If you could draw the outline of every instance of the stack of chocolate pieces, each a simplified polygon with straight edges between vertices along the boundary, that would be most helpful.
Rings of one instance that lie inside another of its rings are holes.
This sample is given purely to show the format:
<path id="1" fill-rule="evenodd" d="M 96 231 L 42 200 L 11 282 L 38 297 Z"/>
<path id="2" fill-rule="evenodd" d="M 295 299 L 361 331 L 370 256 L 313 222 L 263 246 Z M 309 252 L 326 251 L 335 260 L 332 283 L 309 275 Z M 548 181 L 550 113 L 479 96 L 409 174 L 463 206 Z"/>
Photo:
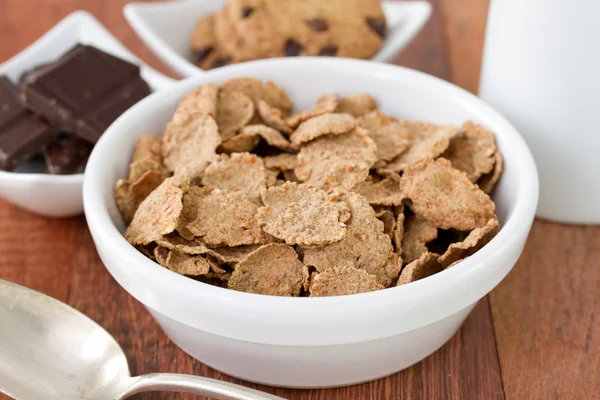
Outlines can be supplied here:
<path id="1" fill-rule="evenodd" d="M 94 145 L 111 123 L 127 109 L 150 93 L 150 88 L 140 76 L 139 67 L 88 45 L 77 45 L 56 61 L 39 66 L 24 74 L 18 87 L 5 76 L 0 76 L 0 170 L 10 171 L 16 168 L 23 162 L 38 154 L 43 154 L 49 174 L 73 174 L 82 169 Z"/>

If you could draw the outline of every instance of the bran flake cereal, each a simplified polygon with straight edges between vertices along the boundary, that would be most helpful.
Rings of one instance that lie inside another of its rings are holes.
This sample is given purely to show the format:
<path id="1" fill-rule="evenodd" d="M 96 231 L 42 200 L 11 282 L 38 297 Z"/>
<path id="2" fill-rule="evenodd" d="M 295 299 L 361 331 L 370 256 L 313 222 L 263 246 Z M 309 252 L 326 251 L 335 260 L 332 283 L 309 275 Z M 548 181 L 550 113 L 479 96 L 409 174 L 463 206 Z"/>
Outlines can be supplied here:
<path id="1" fill-rule="evenodd" d="M 345 134 L 324 136 L 303 146 L 298 154 L 298 165 L 294 172 L 299 180 L 323 188 L 341 187 L 345 189 L 349 189 L 366 179 L 370 169 L 376 161 L 376 145 L 361 128 L 357 128 Z"/>
<path id="2" fill-rule="evenodd" d="M 503 171 L 503 158 L 499 150 L 495 155 L 495 162 L 494 169 L 489 173 L 480 177 L 480 179 L 476 182 L 479 188 L 484 192 L 489 194 L 493 189 L 497 183 L 500 178 Z"/>
<path id="3" fill-rule="evenodd" d="M 428 252 L 427 243 L 437 238 L 438 236 L 438 229 L 432 224 L 425 220 L 415 216 L 408 216 L 405 220 L 403 230 L 403 235 L 401 240 L 401 244 L 403 261 L 409 263 L 421 257 L 421 255 Z"/>
<path id="4" fill-rule="evenodd" d="M 493 169 L 496 162 L 495 154 L 497 150 L 493 133 L 479 125 L 475 125 L 470 121 L 463 124 L 461 130 L 462 134 L 455 137 L 450 141 L 450 145 L 443 155 L 443 157 L 449 160 L 453 167 L 466 173 L 468 178 L 474 183 L 483 175 L 490 173 Z"/>
<path id="5" fill-rule="evenodd" d="M 372 112 L 359 118 L 359 125 L 367 130 L 369 135 L 373 140 L 377 147 L 377 159 L 385 164 L 406 151 L 409 146 L 409 131 L 404 125 L 381 112 L 377 111 Z"/>
<path id="6" fill-rule="evenodd" d="M 480 228 L 477 228 L 471 231 L 464 241 L 450 244 L 446 252 L 439 257 L 439 261 L 442 266 L 446 268 L 457 262 L 470 256 L 480 249 L 492 239 L 499 232 L 499 224 L 497 219 L 490 219 L 486 225 Z"/>
<path id="7" fill-rule="evenodd" d="M 258 208 L 257 218 L 264 231 L 275 237 L 283 240 L 289 245 L 323 245 L 341 240 L 346 233 L 346 222 L 350 217 L 350 212 L 345 203 L 339 200 L 339 194 L 335 192 L 330 192 L 304 184 L 299 184 L 288 182 L 283 185 L 269 188 L 260 193 L 265 207 Z"/>
<path id="8" fill-rule="evenodd" d="M 234 136 L 242 128 L 249 123 L 254 115 L 254 102 L 247 96 L 240 92 L 220 91 L 218 97 L 216 108 L 216 114 L 215 118 L 217 123 L 222 140 L 224 141 Z"/>
<path id="9" fill-rule="evenodd" d="M 246 153 L 234 153 L 230 156 L 225 154 L 220 155 L 220 159 L 210 164 L 206 169 L 202 178 L 202 185 L 215 188 L 235 191 L 237 190 L 248 193 L 252 197 L 259 198 L 261 190 L 266 188 L 265 170 L 263 160 L 254 154 Z"/>
<path id="10" fill-rule="evenodd" d="M 416 214 L 429 221 L 436 226 L 443 229 L 471 230 L 485 225 L 494 215 L 495 206 L 490 197 L 469 180 L 465 173 L 453 168 L 448 160 L 441 158 L 435 161 L 431 160 L 421 162 L 406 169 L 401 180 L 401 186 L 403 191 L 412 202 L 411 208 Z"/>
<path id="11" fill-rule="evenodd" d="M 282 110 L 283 115 L 287 115 L 293 107 L 293 105 L 284 90 L 272 82 L 268 82 L 264 83 L 256 78 L 241 77 L 239 78 L 234 78 L 224 83 L 220 87 L 221 90 L 230 91 L 238 91 L 248 96 L 256 103 L 260 100 L 267 102 L 271 106 Z"/>
<path id="12" fill-rule="evenodd" d="M 258 100 L 257 105 L 257 111 L 264 124 L 285 134 L 289 136 L 292 132 L 292 130 L 283 119 L 283 112 L 279 109 L 271 106 L 270 104 L 263 100 Z"/>
<path id="13" fill-rule="evenodd" d="M 197 211 L 196 218 L 187 226 L 188 230 L 196 236 L 201 236 L 208 245 L 219 246 L 235 246 L 268 243 L 268 238 L 258 224 L 255 215 L 259 206 L 254 199 L 244 192 L 215 189 L 197 199 Z"/>
<path id="14" fill-rule="evenodd" d="M 374 182 L 371 176 L 368 179 L 355 185 L 351 190 L 362 195 L 367 199 L 370 205 L 375 206 L 387 206 L 400 205 L 405 197 L 402 193 L 399 183 L 389 178 L 385 178 L 378 182 Z"/>
<path id="15" fill-rule="evenodd" d="M 189 184 L 189 177 L 186 169 L 170 178 L 165 179 L 162 183 L 143 200 L 137 209 L 133 218 L 126 230 L 124 236 L 132 245 L 147 245 L 155 241 L 161 237 L 174 231 L 177 225 L 183 206 L 182 201 L 184 192 L 188 190 Z"/>
<path id="16" fill-rule="evenodd" d="M 349 114 L 339 113 L 325 113 L 302 122 L 290 137 L 292 144 L 296 146 L 313 140 L 321 136 L 328 135 L 333 135 L 347 133 L 356 127 L 356 119 Z"/>
<path id="17" fill-rule="evenodd" d="M 301 111 L 297 113 L 286 119 L 286 124 L 292 128 L 292 129 L 298 127 L 298 125 L 307 120 L 314 117 L 318 116 L 322 114 L 333 112 L 337 108 L 339 95 L 336 93 L 327 95 L 321 96 L 317 101 L 315 105 L 310 109 Z"/>
<path id="18" fill-rule="evenodd" d="M 331 267 L 320 273 L 315 274 L 310 285 L 310 297 L 333 296 L 355 294 L 384 289 L 384 286 L 378 283 L 376 277 L 362 270 L 347 266 Z"/>
<path id="19" fill-rule="evenodd" d="M 347 113 L 355 117 L 360 117 L 369 113 L 377 108 L 377 100 L 370 95 L 366 93 L 361 93 L 353 95 L 343 97 L 338 101 L 338 105 L 335 112 L 343 113 Z"/>
<path id="20" fill-rule="evenodd" d="M 235 78 L 219 86 L 208 83 L 184 97 L 160 137 L 142 135 L 136 145 L 127 177 L 116 182 L 115 201 L 127 226 L 124 236 L 139 251 L 162 266 L 206 284 L 253 293 L 284 296 L 327 296 L 356 294 L 414 282 L 451 267 L 480 250 L 496 235 L 500 228 L 489 193 L 497 183 L 503 170 L 503 159 L 492 131 L 468 121 L 460 128 L 399 119 L 377 110 L 377 100 L 365 92 L 340 98 L 335 94 L 322 96 L 314 107 L 291 116 L 293 105 L 284 90 L 273 83 L 251 78 Z"/>
<path id="21" fill-rule="evenodd" d="M 297 158 L 296 154 L 285 153 L 281 153 L 273 156 L 267 156 L 263 158 L 266 169 L 267 168 L 275 169 L 281 171 L 290 170 L 294 170 L 297 166 Z"/>
<path id="22" fill-rule="evenodd" d="M 428 252 L 423 254 L 417 259 L 413 261 L 404 267 L 397 282 L 397 286 L 409 283 L 425 278 L 443 270 L 442 266 L 438 263 L 438 254 Z"/>
<path id="23" fill-rule="evenodd" d="M 282 244 L 269 244 L 261 247 L 248 255 L 238 263 L 228 282 L 228 287 L 235 290 L 268 295 L 287 296 L 298 296 L 302 288 L 308 284 L 308 269 L 298 258 L 297 254 L 292 247 Z"/>
<path id="24" fill-rule="evenodd" d="M 378 220 L 372 208 L 363 196 L 352 192 L 349 192 L 341 196 L 341 200 L 345 202 L 350 209 L 351 215 L 346 234 L 341 240 L 322 247 L 304 247 L 304 263 L 314 267 L 320 272 L 335 266 L 351 266 L 361 269 L 377 277 L 378 281 L 387 287 L 395 276 L 390 276 L 386 268 L 393 249 L 390 239 L 384 232 L 384 224 Z"/>
<path id="25" fill-rule="evenodd" d="M 450 139 L 454 137 L 460 131 L 456 127 L 450 126 L 444 126 L 427 123 L 401 120 L 397 121 L 408 130 L 408 136 L 410 143 L 408 149 L 388 163 L 384 168 L 396 172 L 401 172 L 409 166 L 423 160 L 436 157 L 443 153 L 449 146 Z"/>
<path id="26" fill-rule="evenodd" d="M 217 108 L 218 88 L 213 84 L 208 84 L 199 87 L 191 93 L 184 97 L 179 104 L 176 114 L 186 114 L 190 113 L 215 117 L 217 113 Z"/>
<path id="27" fill-rule="evenodd" d="M 269 145 L 284 150 L 292 150 L 292 144 L 277 130 L 262 124 L 257 124 L 255 125 L 248 125 L 241 129 L 241 132 L 235 136 L 222 143 L 221 150 L 226 153 L 243 152 L 251 152 L 259 144 L 261 137 Z"/>
<path id="28" fill-rule="evenodd" d="M 208 164 L 217 158 L 216 150 L 221 142 L 221 137 L 219 133 L 218 127 L 213 117 L 202 114 L 184 114 L 180 113 L 169 123 L 163 136 L 163 160 L 164 164 L 170 171 L 174 171 L 180 167 L 188 167 L 191 178 L 199 178 Z"/>

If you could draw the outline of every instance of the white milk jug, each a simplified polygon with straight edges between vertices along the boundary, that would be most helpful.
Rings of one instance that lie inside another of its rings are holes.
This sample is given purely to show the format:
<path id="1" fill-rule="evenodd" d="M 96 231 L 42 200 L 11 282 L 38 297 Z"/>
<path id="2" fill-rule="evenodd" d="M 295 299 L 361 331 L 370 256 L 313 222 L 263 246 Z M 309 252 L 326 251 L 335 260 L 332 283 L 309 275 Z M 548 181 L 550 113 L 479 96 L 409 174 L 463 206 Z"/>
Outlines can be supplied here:
<path id="1" fill-rule="evenodd" d="M 524 137 L 535 157 L 540 179 L 540 194 L 537 215 L 542 218 L 569 223 L 600 224 L 600 0 L 491 0 L 485 42 L 480 89 L 480 96 L 510 120 Z"/>

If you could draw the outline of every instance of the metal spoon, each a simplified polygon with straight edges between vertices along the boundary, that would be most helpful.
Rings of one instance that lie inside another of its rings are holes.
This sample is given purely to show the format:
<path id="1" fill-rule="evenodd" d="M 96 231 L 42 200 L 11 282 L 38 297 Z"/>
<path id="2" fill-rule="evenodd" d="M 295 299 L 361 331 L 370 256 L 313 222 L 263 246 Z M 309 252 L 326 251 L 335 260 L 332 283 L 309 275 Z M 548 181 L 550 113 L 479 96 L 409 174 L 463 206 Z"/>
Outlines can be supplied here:
<path id="1" fill-rule="evenodd" d="M 55 299 L 15 284 L 0 280 L 0 392 L 20 400 L 63 400 L 120 400 L 137 393 L 149 391 L 178 391 L 202 395 L 221 400 L 282 400 L 282 398 L 238 385 L 207 378 L 177 374 L 152 374 L 131 378 L 125 356 L 119 345 L 105 330 L 83 314 Z"/>

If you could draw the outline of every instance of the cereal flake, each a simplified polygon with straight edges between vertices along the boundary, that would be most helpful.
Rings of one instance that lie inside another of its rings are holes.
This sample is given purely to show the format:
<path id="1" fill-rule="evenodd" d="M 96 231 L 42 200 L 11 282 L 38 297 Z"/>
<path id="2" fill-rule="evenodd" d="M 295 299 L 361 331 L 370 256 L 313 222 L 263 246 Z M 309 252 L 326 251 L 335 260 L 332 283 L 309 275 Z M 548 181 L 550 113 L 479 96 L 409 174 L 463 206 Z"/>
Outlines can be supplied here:
<path id="1" fill-rule="evenodd" d="M 224 141 L 232 137 L 243 127 L 248 124 L 254 114 L 254 104 L 250 98 L 241 92 L 232 92 L 221 90 L 218 96 L 216 112 L 216 120 L 222 140 Z"/>
<path id="2" fill-rule="evenodd" d="M 194 114 L 205 115 L 215 117 L 217 113 L 217 100 L 218 88 L 213 84 L 207 84 L 197 88 L 192 92 L 183 97 L 176 111 L 176 114 Z"/>
<path id="3" fill-rule="evenodd" d="M 294 170 L 297 166 L 297 158 L 296 154 L 285 153 L 281 153 L 277 155 L 264 157 L 264 161 L 265 167 L 281 171 L 290 170 Z"/>
<path id="4" fill-rule="evenodd" d="M 361 93 L 357 94 L 343 97 L 339 100 L 336 112 L 352 114 L 355 117 L 359 117 L 369 113 L 377 108 L 377 101 L 370 95 L 366 93 Z"/>
<path id="5" fill-rule="evenodd" d="M 310 297 L 331 296 L 336 296 L 362 293 L 384 289 L 384 287 L 378 282 L 376 277 L 363 270 L 348 266 L 343 266 L 339 267 L 331 267 L 315 275 L 310 285 Z"/>
<path id="6" fill-rule="evenodd" d="M 377 219 L 373 210 L 364 197 L 356 193 L 349 192 L 341 196 L 341 200 L 347 204 L 351 212 L 351 218 L 348 222 L 347 234 L 339 241 L 322 247 L 303 247 L 305 265 L 314 266 L 320 273 L 331 267 L 349 266 L 364 270 L 368 273 L 377 277 L 379 283 L 387 287 L 398 274 L 399 266 L 390 265 L 390 259 L 393 249 L 390 239 L 384 232 L 384 224 Z"/>
<path id="7" fill-rule="evenodd" d="M 403 236 L 401 242 L 403 260 L 405 263 L 409 263 L 419 258 L 423 254 L 428 252 L 427 243 L 437 238 L 438 234 L 437 228 L 429 222 L 416 216 L 408 216 L 405 220 L 403 230 Z"/>
<path id="8" fill-rule="evenodd" d="M 370 169 L 376 161 L 376 145 L 361 128 L 357 128 L 346 134 L 325 136 L 309 143 L 301 149 L 298 155 L 298 165 L 294 172 L 300 181 L 312 184 L 319 187 L 328 188 L 340 187 L 350 189 L 367 178 Z"/>
<path id="9" fill-rule="evenodd" d="M 216 150 L 221 141 L 217 124 L 213 118 L 206 115 L 186 113 L 176 113 L 173 119 L 168 125 L 163 137 L 163 148 L 164 164 L 170 171 L 174 171 L 180 167 L 188 167 L 192 178 L 200 177 L 207 165 L 211 162 L 217 159 Z"/>
<path id="10" fill-rule="evenodd" d="M 228 288 L 240 291 L 267 295 L 290 296 L 298 296 L 302 288 L 306 286 L 308 281 L 308 269 L 298 258 L 297 254 L 292 247 L 282 244 L 269 244 L 261 247 L 248 255 L 238 263 L 228 282 Z"/>
<path id="11" fill-rule="evenodd" d="M 417 259 L 405 266 L 401 272 L 397 282 L 397 286 L 417 281 L 442 271 L 443 269 L 438 260 L 439 255 L 434 253 L 427 252 L 423 254 Z"/>
<path id="12" fill-rule="evenodd" d="M 489 194 L 493 189 L 500 178 L 502 174 L 503 170 L 503 159 L 499 150 L 495 154 L 495 163 L 494 168 L 491 172 L 480 177 L 480 178 L 477 182 L 478 187 L 484 192 Z"/>
<path id="13" fill-rule="evenodd" d="M 284 133 L 288 135 L 292 133 L 292 129 L 287 125 L 283 118 L 283 114 L 281 110 L 272 106 L 264 100 L 259 100 L 257 104 L 257 110 L 260 117 L 265 124 L 270 127 Z"/>
<path id="14" fill-rule="evenodd" d="M 308 119 L 300 124 L 290 137 L 292 144 L 297 146 L 304 143 L 308 142 L 325 135 L 335 135 L 349 132 L 356 127 L 356 119 L 349 114 L 341 113 L 326 113 L 315 117 Z"/>
<path id="15" fill-rule="evenodd" d="M 456 127 L 445 125 L 437 125 L 429 123 L 401 120 L 397 122 L 407 129 L 410 142 L 408 149 L 388 163 L 385 168 L 395 172 L 400 172 L 409 166 L 426 159 L 430 158 L 434 158 L 442 154 L 449 146 L 450 139 L 457 135 L 459 131 Z"/>
<path id="16" fill-rule="evenodd" d="M 186 254 L 175 251 L 168 251 L 166 258 L 162 250 L 158 250 L 159 254 L 157 254 L 157 249 L 161 249 L 158 246 L 155 250 L 155 255 L 158 263 L 163 266 L 181 275 L 194 276 L 199 276 L 207 274 L 211 269 L 211 265 L 209 260 L 202 256 Z"/>
<path id="17" fill-rule="evenodd" d="M 270 187 L 262 192 L 262 199 L 265 206 L 258 210 L 257 218 L 260 224 L 266 232 L 282 240 L 291 245 L 299 244 L 304 245 L 323 245 L 341 240 L 347 232 L 345 223 L 350 217 L 349 210 L 345 203 L 338 200 L 339 194 L 322 190 L 305 184 L 298 184 L 289 182 L 280 186 Z"/>
<path id="18" fill-rule="evenodd" d="M 379 111 L 374 111 L 359 118 L 359 125 L 367 130 L 369 135 L 373 140 L 377 147 L 377 157 L 379 161 L 389 162 L 406 151 L 410 143 L 408 130 L 403 124 Z"/>
<path id="19" fill-rule="evenodd" d="M 390 208 L 384 207 L 386 208 L 375 209 L 374 207 L 375 214 L 378 219 L 384 223 L 384 232 L 393 240 L 393 234 L 396 228 L 397 219 L 393 212 Z"/>
<path id="20" fill-rule="evenodd" d="M 252 99 L 256 104 L 259 100 L 263 100 L 272 106 L 281 110 L 286 116 L 291 110 L 293 105 L 285 91 L 273 82 L 267 81 L 264 85 L 261 80 L 255 78 L 243 77 L 234 78 L 224 83 L 220 86 L 221 90 L 232 91 L 238 91 L 243 93 Z"/>
<path id="21" fill-rule="evenodd" d="M 162 141 L 158 138 L 154 138 L 147 134 L 142 136 L 137 140 L 136 148 L 132 157 L 132 163 L 143 160 L 148 159 L 156 161 L 160 164 L 162 156 Z"/>
<path id="22" fill-rule="evenodd" d="M 385 206 L 400 205 L 405 197 L 402 193 L 399 183 L 389 178 L 386 178 L 378 182 L 374 183 L 372 178 L 370 177 L 366 180 L 359 183 L 351 189 L 354 192 L 361 194 L 368 200 L 369 204 L 374 205 Z"/>
<path id="23" fill-rule="evenodd" d="M 439 257 L 440 264 L 445 268 L 449 267 L 453 264 L 462 259 L 469 257 L 479 250 L 493 238 L 499 232 L 499 224 L 497 219 L 490 219 L 485 226 L 472 230 L 464 241 L 450 244 L 446 252 Z"/>
<path id="24" fill-rule="evenodd" d="M 455 137 L 451 140 L 448 148 L 442 156 L 450 161 L 453 167 L 466 173 L 468 178 L 474 183 L 483 175 L 490 173 L 493 169 L 496 162 L 495 154 L 497 150 L 493 133 L 480 125 L 475 125 L 472 121 L 464 122 L 461 130 L 462 134 Z"/>
<path id="25" fill-rule="evenodd" d="M 338 103 L 338 99 L 339 95 L 336 93 L 325 95 L 320 97 L 312 108 L 307 110 L 304 110 L 286 119 L 286 124 L 292 128 L 296 128 L 303 122 L 311 118 L 318 116 L 322 114 L 334 112 L 337 107 Z"/>
<path id="26" fill-rule="evenodd" d="M 435 161 L 431 160 L 423 161 L 406 169 L 401 180 L 401 189 L 412 202 L 411 209 L 419 216 L 429 221 L 436 226 L 443 229 L 454 229 L 466 231 L 483 226 L 491 219 L 495 217 L 495 206 L 489 196 L 482 191 L 467 178 L 466 174 L 452 167 L 448 160 L 441 158 Z"/>
<path id="27" fill-rule="evenodd" d="M 221 155 L 219 160 L 215 161 L 206 168 L 202 181 L 203 185 L 215 188 L 229 190 L 233 191 L 238 190 L 246 193 L 253 198 L 260 198 L 260 191 L 266 187 L 265 176 L 265 169 L 262 159 L 254 154 L 244 153 L 234 153 L 230 156 L 225 154 Z"/>
<path id="28" fill-rule="evenodd" d="M 208 245 L 215 246 L 238 246 L 242 245 L 266 243 L 268 239 L 262 231 L 255 218 L 259 204 L 246 193 L 214 189 L 196 199 L 197 208 L 196 217 L 186 228 L 196 236 L 201 236 Z"/>
<path id="29" fill-rule="evenodd" d="M 132 245 L 146 245 L 174 231 L 177 225 L 183 207 L 182 200 L 184 192 L 189 188 L 189 178 L 183 169 L 182 172 L 170 178 L 166 179 L 141 202 L 133 218 L 131 223 L 126 230 L 124 236 Z"/>

